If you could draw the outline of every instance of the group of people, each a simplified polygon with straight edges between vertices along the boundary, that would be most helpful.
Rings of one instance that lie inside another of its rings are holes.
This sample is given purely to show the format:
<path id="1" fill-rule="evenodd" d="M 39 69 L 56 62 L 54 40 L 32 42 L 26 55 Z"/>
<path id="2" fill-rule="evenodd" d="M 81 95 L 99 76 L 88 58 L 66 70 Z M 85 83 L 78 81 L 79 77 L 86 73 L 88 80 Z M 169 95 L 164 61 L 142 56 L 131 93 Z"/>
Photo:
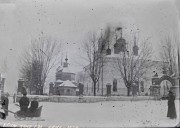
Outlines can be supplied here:
<path id="1" fill-rule="evenodd" d="M 21 97 L 19 101 L 19 105 L 17 105 L 21 108 L 20 109 L 17 113 L 21 115 L 29 114 L 33 116 L 32 114 L 36 111 L 39 106 L 38 97 L 36 97 L 30 102 L 29 98 L 27 97 L 27 93 L 25 89 L 21 89 L 23 90 L 22 92 L 23 96 Z M 9 103 L 8 94 L 4 93 L 2 93 L 1 96 L 1 102 L 0 102 L 2 106 L 2 109 L 4 109 L 4 112 L 7 117 L 8 115 L 8 109 Z M 13 101 L 15 104 L 15 98 L 13 95 Z M 30 103 L 30 108 L 29 106 Z"/>
<path id="2" fill-rule="evenodd" d="M 31 102 L 31 104 L 29 108 L 28 107 L 30 103 L 30 101 L 28 97 L 27 96 L 27 92 L 25 92 L 27 91 L 23 92 L 23 95 L 19 101 L 20 111 L 16 112 L 21 115 L 27 115 L 25 114 L 30 115 L 31 115 L 36 111 L 39 106 L 39 103 L 37 99 L 39 98 L 35 97 Z"/>

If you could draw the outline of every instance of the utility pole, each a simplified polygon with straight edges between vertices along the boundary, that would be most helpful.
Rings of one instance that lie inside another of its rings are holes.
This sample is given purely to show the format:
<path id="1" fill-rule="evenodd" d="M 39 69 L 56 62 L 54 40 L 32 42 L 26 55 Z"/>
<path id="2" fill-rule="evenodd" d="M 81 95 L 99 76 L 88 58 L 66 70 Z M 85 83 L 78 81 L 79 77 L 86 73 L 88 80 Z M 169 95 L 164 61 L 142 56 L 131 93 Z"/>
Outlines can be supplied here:
<path id="1" fill-rule="evenodd" d="M 179 46 L 178 48 L 178 73 L 179 77 L 178 75 L 179 81 L 179 88 L 180 86 L 180 59 L 179 50 Z"/>
<path id="2" fill-rule="evenodd" d="M 102 97 L 103 95 L 103 67 L 104 65 L 103 60 L 103 56 L 102 59 Z"/>
<path id="3" fill-rule="evenodd" d="M 103 54 L 102 50 L 104 49 L 101 49 L 101 57 L 102 63 L 101 61 L 102 65 L 102 78 L 101 76 L 102 82 L 102 97 L 103 95 L 103 65 L 104 67 L 103 60 Z M 102 30 L 104 29 L 101 29 L 101 40 L 102 38 Z M 100 42 L 102 43 L 104 42 Z M 103 44 L 101 44 L 101 45 L 102 45 Z"/>

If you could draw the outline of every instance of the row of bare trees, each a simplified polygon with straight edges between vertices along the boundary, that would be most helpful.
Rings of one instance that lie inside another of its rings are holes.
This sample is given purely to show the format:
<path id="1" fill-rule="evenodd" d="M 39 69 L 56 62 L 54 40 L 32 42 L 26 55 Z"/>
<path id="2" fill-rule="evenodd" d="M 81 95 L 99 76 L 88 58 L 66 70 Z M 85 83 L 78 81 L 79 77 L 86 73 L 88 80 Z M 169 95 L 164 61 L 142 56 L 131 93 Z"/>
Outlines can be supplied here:
<path id="1" fill-rule="evenodd" d="M 62 46 L 60 42 L 56 39 L 51 37 L 43 36 L 36 39 L 32 39 L 29 48 L 24 51 L 24 54 L 22 54 L 19 65 L 20 76 L 24 79 L 28 88 L 30 92 L 31 95 L 31 93 L 36 94 L 43 94 L 43 89 L 45 85 L 46 79 L 51 69 L 55 67 L 59 62 L 57 61 L 61 60 L 59 57 L 62 49 L 61 46 Z"/>
<path id="2" fill-rule="evenodd" d="M 20 66 L 20 74 L 22 78 L 24 78 L 27 83 L 28 88 L 30 89 L 30 94 L 34 89 L 36 92 L 36 94 L 43 94 L 43 88 L 47 77 L 51 69 L 59 63 L 58 61 L 60 56 L 61 49 L 61 43 L 57 40 L 51 37 L 40 37 L 40 38 L 32 40 L 29 49 L 26 50 L 21 59 Z M 152 54 L 152 48 L 150 44 L 147 40 L 140 42 L 138 54 L 134 55 L 133 46 L 137 41 L 136 35 L 129 35 L 126 40 L 128 45 L 124 51 L 119 53 L 119 56 L 114 59 L 114 68 L 119 72 L 120 76 L 124 82 L 124 84 L 127 88 L 127 95 L 130 96 L 130 89 L 134 83 L 144 78 L 149 68 L 154 65 L 150 62 Z M 85 69 L 88 73 L 88 74 L 92 81 L 93 85 L 94 92 L 94 96 L 96 96 L 97 86 L 101 76 L 102 76 L 103 62 L 105 56 L 104 52 L 107 48 L 108 44 L 112 38 L 113 33 L 110 27 L 107 27 L 104 32 L 99 36 L 94 33 L 89 34 L 87 40 L 83 44 L 82 48 L 86 56 L 86 59 L 89 65 L 86 66 Z M 169 63 L 169 67 L 163 66 L 162 68 L 170 75 L 177 74 L 177 68 L 175 48 L 172 42 L 178 40 L 173 40 L 169 37 L 162 39 L 162 50 L 160 50 L 160 56 L 163 62 Z"/>

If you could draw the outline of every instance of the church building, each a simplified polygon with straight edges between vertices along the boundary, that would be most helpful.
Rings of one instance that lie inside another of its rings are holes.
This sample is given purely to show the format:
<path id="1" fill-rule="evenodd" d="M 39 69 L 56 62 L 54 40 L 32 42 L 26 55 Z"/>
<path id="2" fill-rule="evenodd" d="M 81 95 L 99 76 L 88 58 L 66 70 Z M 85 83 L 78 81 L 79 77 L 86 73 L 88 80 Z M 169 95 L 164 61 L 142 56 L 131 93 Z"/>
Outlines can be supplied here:
<path id="1" fill-rule="evenodd" d="M 75 73 L 72 72 L 69 68 L 68 58 L 66 56 L 64 64 L 60 66 L 59 66 L 56 71 L 56 76 L 55 74 L 56 81 L 54 83 L 50 83 L 49 92 L 52 95 L 64 95 L 75 96 L 76 94 L 77 88 L 75 80 Z"/>
<path id="2" fill-rule="evenodd" d="M 98 48 L 102 50 L 103 58 L 103 63 L 102 72 L 100 78 L 96 87 L 96 95 L 107 95 L 107 85 L 111 85 L 111 95 L 113 96 L 127 95 L 127 88 L 125 85 L 120 73 L 117 68 L 115 62 L 115 61 L 119 56 L 119 54 L 123 54 L 124 52 L 128 52 L 128 46 L 126 40 L 123 38 L 122 33 L 122 28 L 119 27 L 115 29 L 115 33 L 111 31 L 110 36 L 109 34 L 109 39 L 108 43 L 104 43 L 104 40 L 101 35 L 101 37 L 98 42 L 100 45 Z M 147 60 L 149 64 L 153 65 L 152 66 L 146 69 L 146 73 L 143 78 L 138 78 L 138 80 L 136 84 L 136 88 L 131 88 L 131 93 L 130 95 L 134 95 L 132 93 L 135 92 L 135 95 L 150 95 L 150 87 L 152 84 L 152 80 L 153 76 L 157 73 L 160 76 L 164 75 L 162 74 L 163 70 L 162 68 L 164 63 L 160 61 L 157 61 Z M 81 79 L 84 81 L 79 81 L 84 84 L 84 94 L 87 95 L 93 95 L 94 88 L 93 87 L 93 83 L 89 75 L 88 74 L 88 66 L 83 69 L 85 70 L 80 73 L 83 74 L 84 79 Z M 133 40 L 135 40 L 133 44 L 132 50 L 134 57 L 138 57 L 138 54 L 139 48 L 137 44 L 136 39 Z M 162 95 L 164 95 L 164 93 L 168 93 L 168 88 L 171 88 L 169 87 L 162 87 L 163 91 L 162 90 Z M 166 86 L 171 86 L 171 85 L 166 83 Z M 117 32 L 120 36 L 118 37 Z"/>

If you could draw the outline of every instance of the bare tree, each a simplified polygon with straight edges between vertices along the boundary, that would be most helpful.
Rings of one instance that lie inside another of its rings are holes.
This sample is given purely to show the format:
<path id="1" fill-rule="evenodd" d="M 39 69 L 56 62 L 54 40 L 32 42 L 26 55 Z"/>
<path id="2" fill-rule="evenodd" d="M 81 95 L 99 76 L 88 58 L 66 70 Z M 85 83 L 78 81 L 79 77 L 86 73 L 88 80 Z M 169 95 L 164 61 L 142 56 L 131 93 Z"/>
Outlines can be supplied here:
<path id="1" fill-rule="evenodd" d="M 108 43 L 110 39 L 111 31 L 109 26 L 108 25 L 105 29 L 104 33 L 103 34 L 101 30 L 101 36 L 99 37 L 94 33 L 89 34 L 88 41 L 85 41 L 84 45 L 83 43 L 83 49 L 86 55 L 85 60 L 88 61 L 89 66 L 85 66 L 85 69 L 88 73 L 93 83 L 93 86 L 94 96 L 96 96 L 97 86 L 99 91 L 99 82 L 101 75 L 103 72 L 103 60 L 105 53 L 106 55 L 106 51 L 107 43 Z M 103 85 L 103 82 L 102 83 Z M 103 91 L 103 88 L 102 89 Z"/>
<path id="2" fill-rule="evenodd" d="M 176 75 L 177 73 L 176 56 L 176 52 L 175 45 L 177 40 L 174 37 L 174 39 L 169 36 L 166 36 L 165 38 L 161 40 L 161 49 L 159 55 L 160 53 L 160 57 L 161 59 L 164 63 L 168 63 L 168 66 L 164 66 L 162 67 L 164 71 L 165 74 L 166 72 L 166 74 L 171 76 L 172 75 Z"/>
<path id="3" fill-rule="evenodd" d="M 99 80 L 102 66 L 101 59 L 101 54 L 98 50 L 98 40 L 95 34 L 94 33 L 91 35 L 89 35 L 89 40 L 86 42 L 85 42 L 83 47 L 86 53 L 89 63 L 89 65 L 84 68 L 87 70 L 87 71 L 91 79 L 92 79 L 94 91 L 94 96 L 96 96 L 96 86 Z"/>
<path id="4" fill-rule="evenodd" d="M 34 39 L 31 41 L 30 48 L 23 53 L 20 63 L 20 69 L 19 69 L 21 77 L 23 77 L 27 83 L 28 87 L 30 90 L 31 93 L 32 89 L 36 90 L 36 94 L 43 94 L 43 88 L 47 77 L 51 69 L 57 65 L 61 59 L 59 59 L 61 50 L 61 43 L 57 40 L 51 37 L 39 37 L 38 39 Z"/>
<path id="5" fill-rule="evenodd" d="M 122 80 L 123 78 L 124 83 L 127 88 L 127 96 L 130 96 L 130 90 L 134 82 L 140 81 L 139 80 L 139 78 L 143 78 L 147 72 L 148 68 L 152 66 L 152 65 L 153 64 L 149 63 L 151 56 L 152 51 L 148 41 L 146 40 L 145 40 L 141 43 L 141 47 L 139 49 L 139 53 L 135 55 L 133 49 L 132 43 L 133 45 L 136 40 L 136 38 L 133 38 L 133 40 L 129 40 L 127 44 L 129 44 L 129 46 L 123 47 L 126 49 L 124 49 L 119 53 L 118 57 L 116 57 L 114 64 L 115 69 L 120 73 Z"/>

